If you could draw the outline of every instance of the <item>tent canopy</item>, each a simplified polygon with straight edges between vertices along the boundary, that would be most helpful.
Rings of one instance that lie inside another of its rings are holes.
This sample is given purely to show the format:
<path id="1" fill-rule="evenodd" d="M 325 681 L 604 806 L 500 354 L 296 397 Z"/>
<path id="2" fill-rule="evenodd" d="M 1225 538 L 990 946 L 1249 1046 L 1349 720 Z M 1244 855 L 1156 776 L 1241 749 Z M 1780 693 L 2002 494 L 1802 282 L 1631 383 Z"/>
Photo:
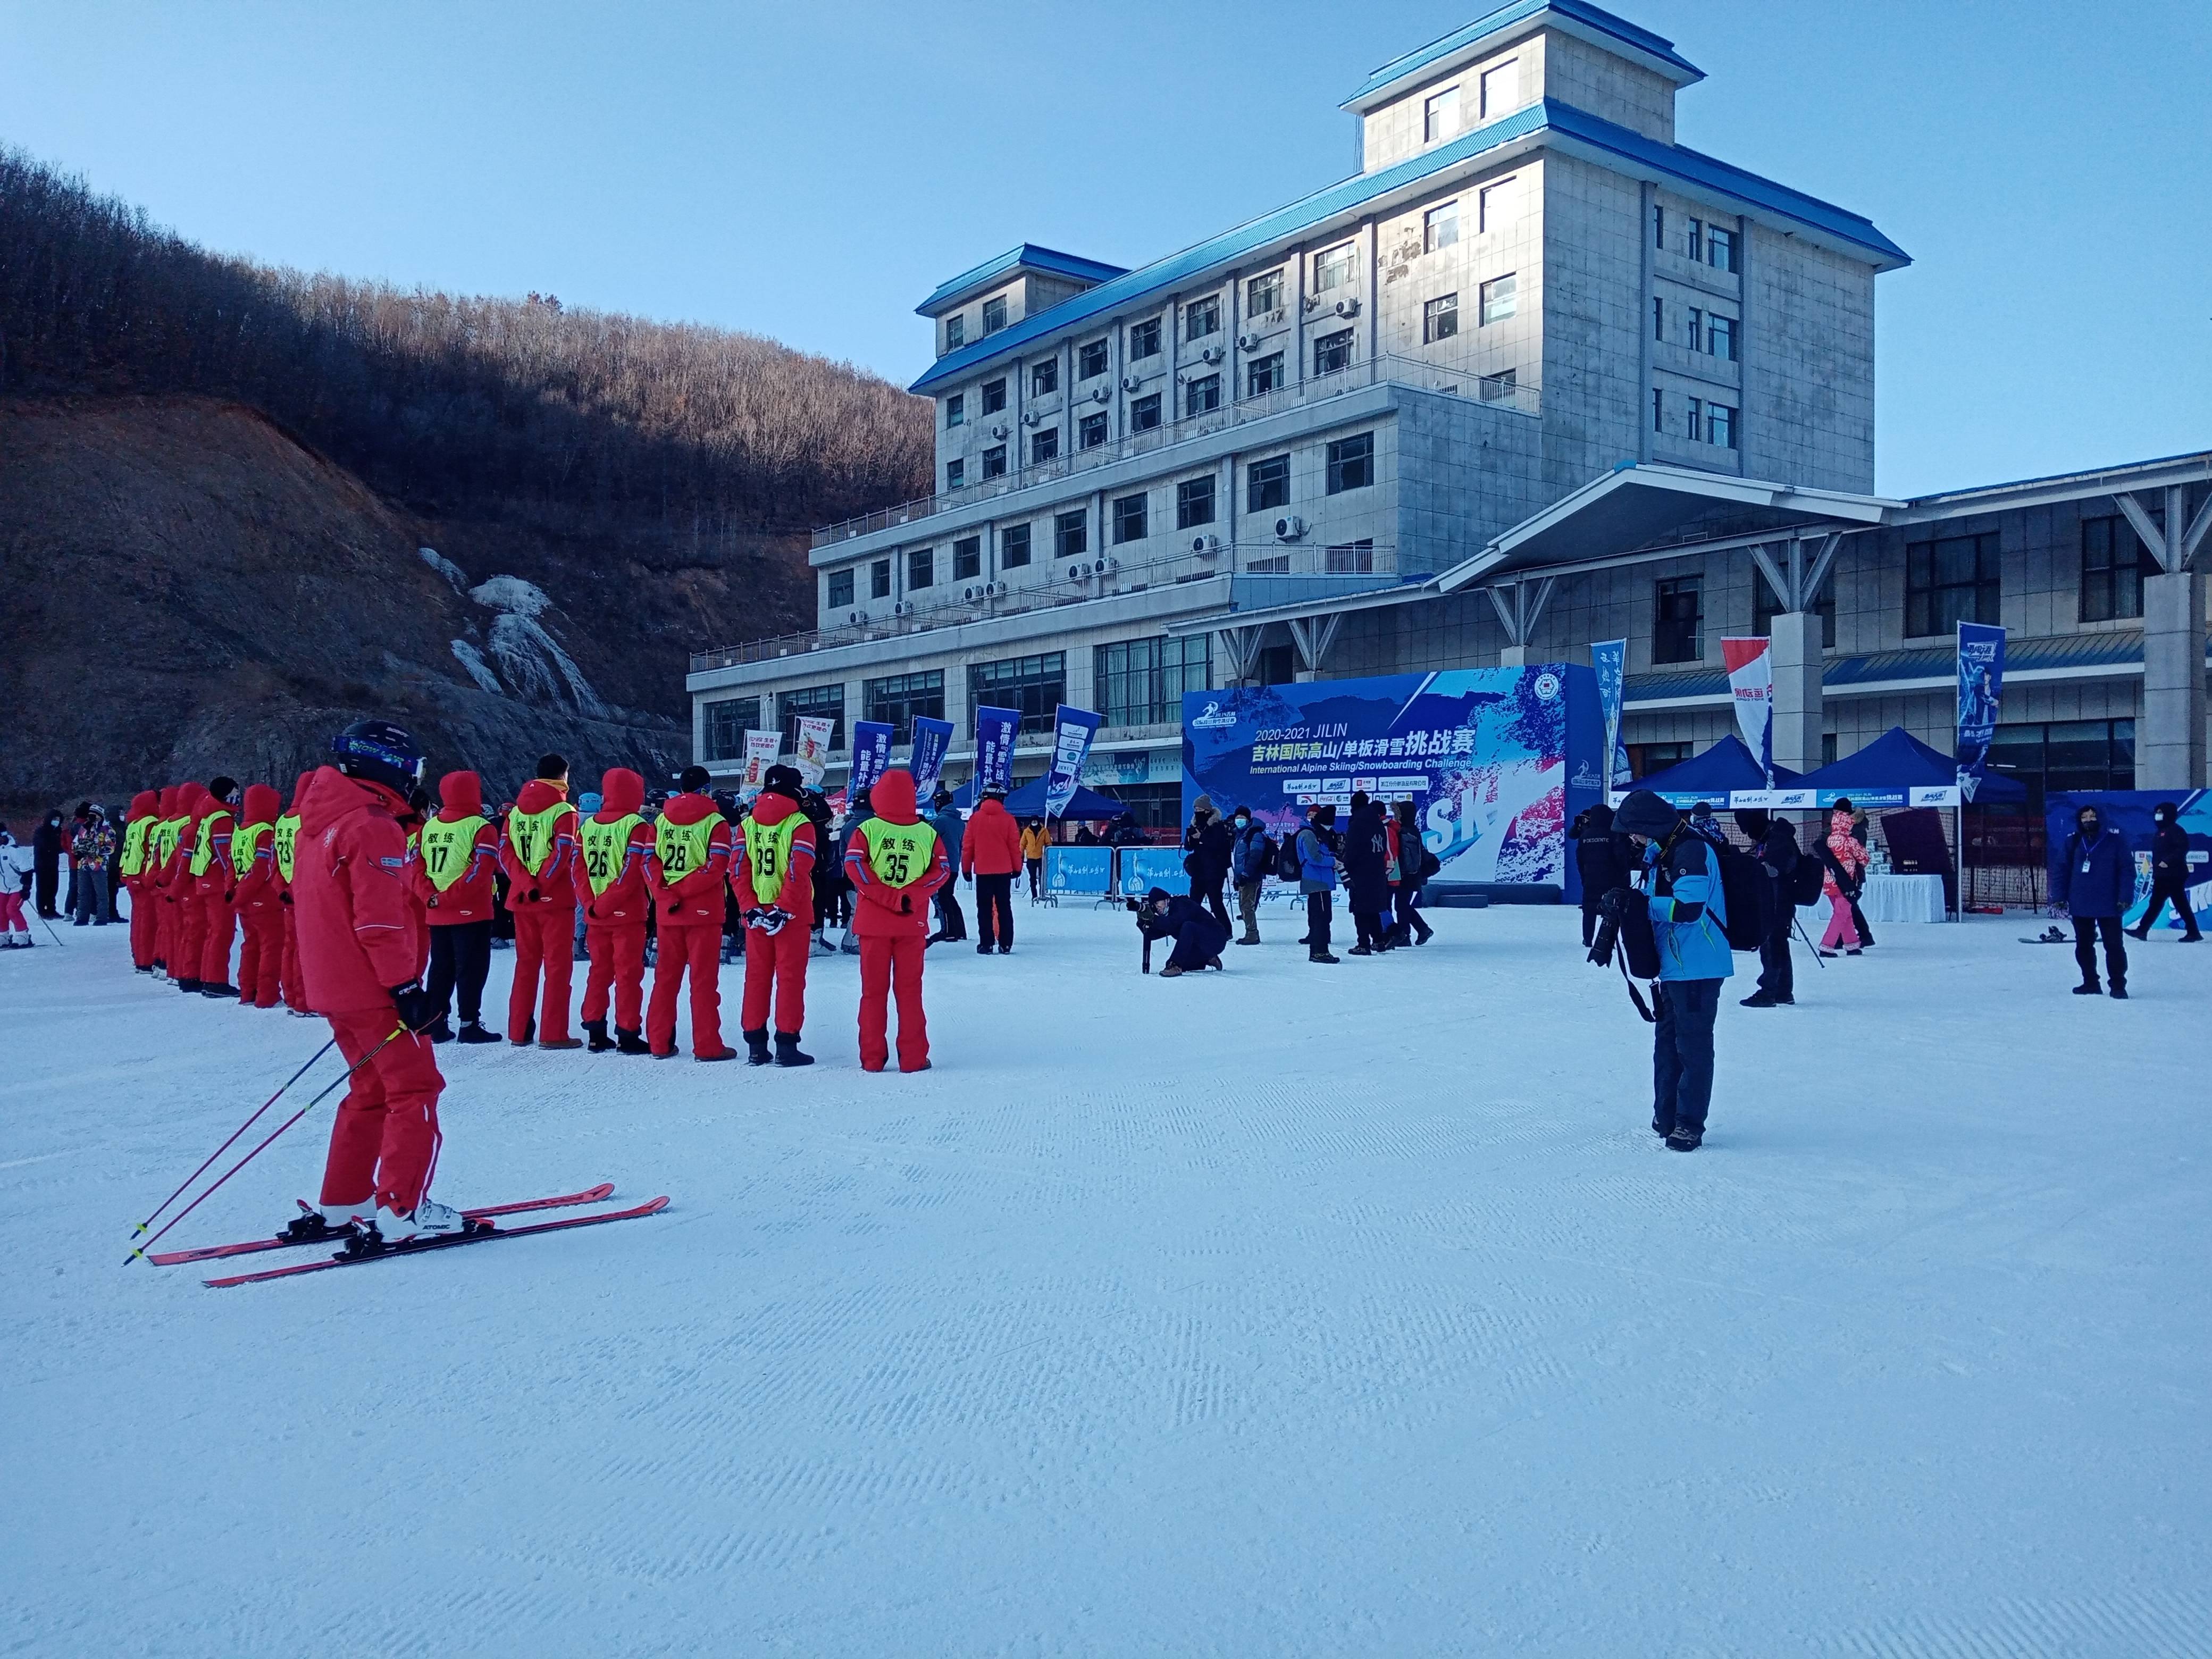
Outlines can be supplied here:
<path id="1" fill-rule="evenodd" d="M 1733 732 L 1698 755 L 1632 785 L 1632 788 L 1650 790 L 1681 807 L 1704 799 L 1717 808 L 1727 807 L 1731 791 L 1764 790 L 1768 787 L 1763 768 L 1740 736 Z M 1798 786 L 1801 775 L 1778 765 L 1774 769 L 1774 787 Z"/>
<path id="2" fill-rule="evenodd" d="M 1828 792 L 1881 793 L 1954 786 L 1959 780 L 1956 759 L 1917 739 L 1901 726 L 1893 727 L 1854 753 L 1804 775 L 1801 786 Z M 2018 780 L 1989 773 L 1978 782 L 1974 797 L 1976 803 L 2025 801 L 2028 791 Z"/>
<path id="3" fill-rule="evenodd" d="M 1123 803 L 1111 796 L 1079 785 L 1061 817 L 1076 820 L 1114 820 L 1127 810 Z M 1040 776 L 1018 787 L 1005 799 L 1007 810 L 1018 817 L 1042 817 L 1046 810 L 1046 779 Z M 953 794 L 954 804 L 964 808 L 973 807 L 979 799 L 975 781 L 972 778 Z"/>

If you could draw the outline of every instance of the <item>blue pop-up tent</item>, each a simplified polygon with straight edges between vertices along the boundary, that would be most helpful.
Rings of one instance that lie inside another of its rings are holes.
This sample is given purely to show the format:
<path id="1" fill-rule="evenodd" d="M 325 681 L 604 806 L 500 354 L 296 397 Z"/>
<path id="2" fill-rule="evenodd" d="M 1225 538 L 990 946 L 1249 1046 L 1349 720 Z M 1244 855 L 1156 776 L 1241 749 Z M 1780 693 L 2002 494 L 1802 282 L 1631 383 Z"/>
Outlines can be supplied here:
<path id="1" fill-rule="evenodd" d="M 1081 820 L 1110 820 L 1119 817 L 1127 808 L 1117 799 L 1079 785 L 1073 796 L 1060 815 L 1062 818 Z M 1018 817 L 1042 817 L 1046 811 L 1046 778 L 1041 776 L 1017 787 L 1005 799 L 1007 810 Z M 953 794 L 954 804 L 964 808 L 975 806 L 979 798 L 973 778 Z"/>
<path id="2" fill-rule="evenodd" d="M 1700 754 L 1633 784 L 1632 788 L 1650 790 L 1677 807 L 1689 807 L 1703 800 L 1717 809 L 1729 806 L 1730 792 L 1763 790 L 1769 787 L 1763 768 L 1738 734 L 1731 732 Z M 1801 785 L 1800 775 L 1778 765 L 1774 770 L 1773 787 L 1794 787 Z"/>
<path id="3" fill-rule="evenodd" d="M 1918 740 L 1902 727 L 1897 726 L 1850 755 L 1804 775 L 1797 787 L 1818 790 L 1820 806 L 1832 805 L 1838 796 L 1849 796 L 1857 807 L 1912 805 L 1912 791 L 1955 787 L 1959 767 L 1954 758 Z M 2019 781 L 1992 773 L 1978 781 L 1973 804 L 2025 802 L 2028 792 Z"/>

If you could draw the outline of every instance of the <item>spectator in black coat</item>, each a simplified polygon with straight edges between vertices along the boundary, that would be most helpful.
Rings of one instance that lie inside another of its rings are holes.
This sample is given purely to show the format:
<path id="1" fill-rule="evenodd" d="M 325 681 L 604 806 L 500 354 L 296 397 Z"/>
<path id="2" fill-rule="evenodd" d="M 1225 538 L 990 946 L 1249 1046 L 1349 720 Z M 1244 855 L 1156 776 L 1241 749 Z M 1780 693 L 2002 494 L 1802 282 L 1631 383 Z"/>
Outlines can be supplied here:
<path id="1" fill-rule="evenodd" d="M 1570 839 L 1573 842 L 1581 888 L 1583 942 L 1586 951 L 1594 942 L 1601 896 L 1609 890 L 1627 884 L 1632 866 L 1628 839 L 1613 830 L 1613 811 L 1601 801 L 1579 813 L 1570 829 Z"/>
<path id="2" fill-rule="evenodd" d="M 2075 954 L 2083 979 L 2075 994 L 2098 995 L 2096 947 L 2100 935 L 2112 998 L 2125 1000 L 2127 967 L 2122 919 L 2135 891 L 2132 852 L 2118 830 L 2103 823 L 2094 805 L 2083 805 L 2077 813 L 2076 830 L 2069 838 L 2052 876 L 2051 903 L 2066 906 L 2075 927 Z"/>
<path id="3" fill-rule="evenodd" d="M 1194 804 L 1193 818 L 1183 841 L 1193 896 L 1206 903 L 1225 933 L 1231 927 L 1224 890 L 1233 858 L 1233 834 L 1208 796 L 1201 793 Z"/>
<path id="4" fill-rule="evenodd" d="M 1385 917 L 1392 904 L 1389 871 L 1389 837 L 1384 807 L 1363 792 L 1352 795 L 1350 816 L 1340 853 L 1358 939 L 1350 955 L 1371 956 L 1389 950 Z"/>
<path id="5" fill-rule="evenodd" d="M 58 919 L 57 902 L 59 878 L 59 863 L 64 840 L 62 812 L 58 809 L 49 812 L 33 832 L 33 844 L 36 915 L 46 919 Z"/>
<path id="6" fill-rule="evenodd" d="M 2136 939 L 2145 941 L 2167 902 L 2171 902 L 2185 928 L 2182 942 L 2199 942 L 2203 937 L 2187 895 L 2189 836 L 2178 823 L 2178 808 L 2173 802 L 2162 802 L 2154 808 L 2152 852 L 2152 890 L 2140 927 L 2130 931 Z"/>
<path id="7" fill-rule="evenodd" d="M 1208 967 L 1223 968 L 1219 952 L 1230 942 L 1230 927 L 1218 921 L 1196 898 L 1186 895 L 1170 896 L 1162 888 L 1151 889 L 1139 915 L 1139 926 L 1152 938 L 1170 937 L 1177 941 L 1161 976 L 1172 977 Z"/>
<path id="8" fill-rule="evenodd" d="M 1793 889 L 1800 859 L 1794 827 L 1788 821 L 1753 809 L 1736 812 L 1737 825 L 1753 842 L 1749 854 L 1759 865 L 1768 880 L 1770 891 L 1769 923 L 1759 949 L 1761 971 L 1755 993 L 1741 1000 L 1741 1006 L 1762 1008 L 1794 1004 L 1794 972 L 1790 945 L 1796 913 Z"/>

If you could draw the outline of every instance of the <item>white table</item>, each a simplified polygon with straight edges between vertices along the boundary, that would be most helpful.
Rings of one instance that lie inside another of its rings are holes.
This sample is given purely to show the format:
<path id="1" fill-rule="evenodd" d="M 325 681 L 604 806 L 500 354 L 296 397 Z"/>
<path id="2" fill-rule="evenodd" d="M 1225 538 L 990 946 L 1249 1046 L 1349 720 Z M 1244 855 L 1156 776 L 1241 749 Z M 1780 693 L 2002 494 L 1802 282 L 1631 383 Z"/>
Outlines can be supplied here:
<path id="1" fill-rule="evenodd" d="M 1859 904 L 1869 922 L 1943 922 L 1948 919 L 1943 877 L 1935 874 L 1878 874 L 1867 877 Z"/>

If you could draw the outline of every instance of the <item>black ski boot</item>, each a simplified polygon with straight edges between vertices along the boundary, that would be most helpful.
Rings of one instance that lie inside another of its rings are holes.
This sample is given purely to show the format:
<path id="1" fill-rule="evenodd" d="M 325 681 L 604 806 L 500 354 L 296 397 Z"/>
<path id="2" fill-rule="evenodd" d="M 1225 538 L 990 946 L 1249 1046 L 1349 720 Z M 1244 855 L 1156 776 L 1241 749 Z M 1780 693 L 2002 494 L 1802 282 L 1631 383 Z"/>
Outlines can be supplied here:
<path id="1" fill-rule="evenodd" d="M 1695 1127 L 1679 1124 L 1666 1138 L 1665 1145 L 1669 1151 L 1686 1152 L 1697 1151 L 1702 1143 L 1702 1127 Z"/>
<path id="2" fill-rule="evenodd" d="M 202 984 L 198 994 L 207 998 L 235 1000 L 240 995 L 236 987 L 224 981 L 214 984 Z"/>
<path id="3" fill-rule="evenodd" d="M 185 994 L 196 994 L 204 988 L 204 982 L 196 979 L 180 978 L 173 981 L 179 990 Z"/>
<path id="4" fill-rule="evenodd" d="M 775 1062 L 779 1066 L 802 1066 L 814 1064 L 812 1057 L 801 1052 L 799 1048 L 799 1036 L 798 1033 L 787 1033 L 778 1031 L 775 1036 L 776 1050 Z"/>
<path id="5" fill-rule="evenodd" d="M 456 1036 L 447 1016 L 441 1015 L 422 1031 L 422 1035 L 427 1036 L 434 1043 L 444 1043 L 456 1041 Z"/>
<path id="6" fill-rule="evenodd" d="M 649 1047 L 642 1039 L 640 1032 L 616 1028 L 617 1052 L 626 1055 L 646 1054 L 651 1052 Z"/>
<path id="7" fill-rule="evenodd" d="M 747 1047 L 747 1064 L 755 1066 L 770 1064 L 769 1041 L 769 1031 L 765 1027 L 756 1030 L 744 1030 L 742 1034 Z"/>
<path id="8" fill-rule="evenodd" d="M 607 1019 L 581 1021 L 582 1027 L 587 1035 L 587 1050 L 592 1054 L 613 1051 L 617 1045 L 609 1035 Z"/>
<path id="9" fill-rule="evenodd" d="M 501 1035 L 487 1030 L 479 1020 L 465 1021 L 457 1035 L 457 1040 L 460 1044 L 470 1045 L 498 1043 Z"/>

